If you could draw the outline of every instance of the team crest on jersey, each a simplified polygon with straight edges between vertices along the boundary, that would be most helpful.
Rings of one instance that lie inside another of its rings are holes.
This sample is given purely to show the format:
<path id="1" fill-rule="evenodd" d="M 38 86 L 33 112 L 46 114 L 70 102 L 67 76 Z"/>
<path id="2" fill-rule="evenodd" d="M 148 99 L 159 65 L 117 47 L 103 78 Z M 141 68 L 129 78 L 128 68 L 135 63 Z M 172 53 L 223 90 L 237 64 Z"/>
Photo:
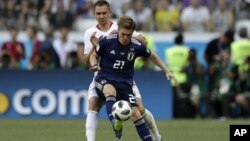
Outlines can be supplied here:
<path id="1" fill-rule="evenodd" d="M 132 61 L 133 60 L 135 56 L 135 52 L 129 52 L 128 51 L 127 60 Z"/>

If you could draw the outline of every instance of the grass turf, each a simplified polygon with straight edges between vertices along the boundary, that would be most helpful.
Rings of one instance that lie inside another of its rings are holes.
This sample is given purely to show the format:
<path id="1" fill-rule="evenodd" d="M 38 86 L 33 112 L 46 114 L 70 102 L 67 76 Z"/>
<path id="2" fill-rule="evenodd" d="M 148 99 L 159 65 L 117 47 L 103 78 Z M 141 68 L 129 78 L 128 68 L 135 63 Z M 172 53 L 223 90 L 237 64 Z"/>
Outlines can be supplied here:
<path id="1" fill-rule="evenodd" d="M 86 141 L 85 134 L 85 121 L 77 119 L 66 120 L 62 119 L 0 119 L 0 141 Z M 198 119 L 194 120 L 157 120 L 157 124 L 160 131 L 163 137 L 164 141 L 229 141 L 229 124 L 250 124 L 250 119 L 245 119 L 229 120 L 223 121 L 207 119 L 204 120 Z M 99 126 L 97 132 L 97 137 L 96 141 L 116 141 L 115 137 L 109 122 L 106 120 L 99 120 Z M 123 136 L 120 141 L 139 141 L 139 138 L 132 122 L 128 121 L 124 123 Z"/>

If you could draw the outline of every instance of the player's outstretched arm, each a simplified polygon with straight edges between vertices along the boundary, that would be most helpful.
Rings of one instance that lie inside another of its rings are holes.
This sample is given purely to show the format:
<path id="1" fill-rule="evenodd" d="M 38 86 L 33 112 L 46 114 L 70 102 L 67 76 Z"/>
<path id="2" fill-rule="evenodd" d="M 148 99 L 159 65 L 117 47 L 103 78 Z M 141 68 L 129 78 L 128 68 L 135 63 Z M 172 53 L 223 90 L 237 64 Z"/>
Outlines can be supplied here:
<path id="1" fill-rule="evenodd" d="M 163 70 L 168 80 L 171 79 L 173 79 L 174 80 L 176 85 L 178 85 L 178 81 L 174 75 L 175 74 L 172 74 L 170 70 L 166 67 L 164 63 L 159 57 L 159 56 L 152 52 L 151 53 L 150 57 L 149 57 L 152 62 L 156 65 L 161 68 L 162 72 Z"/>

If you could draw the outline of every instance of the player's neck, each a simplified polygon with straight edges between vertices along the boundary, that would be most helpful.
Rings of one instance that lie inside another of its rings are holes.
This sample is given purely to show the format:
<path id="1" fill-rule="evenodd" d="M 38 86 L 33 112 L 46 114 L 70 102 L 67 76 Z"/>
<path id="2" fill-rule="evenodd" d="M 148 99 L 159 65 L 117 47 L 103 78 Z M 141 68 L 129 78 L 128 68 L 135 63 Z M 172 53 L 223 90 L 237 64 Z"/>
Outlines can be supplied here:
<path id="1" fill-rule="evenodd" d="M 105 24 L 104 25 L 98 24 L 97 27 L 99 30 L 104 31 L 104 32 L 109 30 L 113 23 L 114 22 L 110 21 Z"/>

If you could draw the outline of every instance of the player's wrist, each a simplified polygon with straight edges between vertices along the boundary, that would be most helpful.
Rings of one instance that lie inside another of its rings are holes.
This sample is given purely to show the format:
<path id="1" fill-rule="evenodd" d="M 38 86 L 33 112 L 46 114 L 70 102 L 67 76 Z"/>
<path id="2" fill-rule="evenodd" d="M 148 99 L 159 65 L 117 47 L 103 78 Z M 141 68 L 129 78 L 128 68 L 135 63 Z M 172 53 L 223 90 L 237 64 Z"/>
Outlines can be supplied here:
<path id="1" fill-rule="evenodd" d="M 97 67 L 98 66 L 97 62 L 96 64 L 90 65 L 90 68 Z"/>

